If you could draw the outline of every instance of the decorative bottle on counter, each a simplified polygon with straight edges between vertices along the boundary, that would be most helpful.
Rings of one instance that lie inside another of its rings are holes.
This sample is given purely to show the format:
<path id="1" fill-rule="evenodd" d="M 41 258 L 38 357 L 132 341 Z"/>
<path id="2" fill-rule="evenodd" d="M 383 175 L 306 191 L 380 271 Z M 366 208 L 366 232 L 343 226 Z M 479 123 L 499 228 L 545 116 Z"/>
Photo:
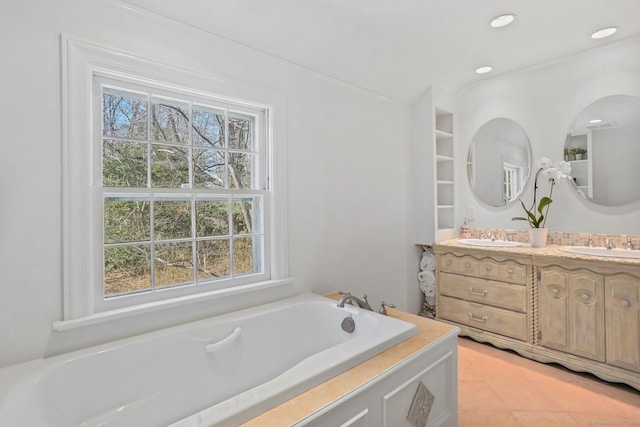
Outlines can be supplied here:
<path id="1" fill-rule="evenodd" d="M 465 220 L 464 224 L 460 226 L 459 233 L 459 237 L 462 238 L 471 238 L 472 236 L 472 228 L 469 224 L 468 226 L 466 219 Z"/>

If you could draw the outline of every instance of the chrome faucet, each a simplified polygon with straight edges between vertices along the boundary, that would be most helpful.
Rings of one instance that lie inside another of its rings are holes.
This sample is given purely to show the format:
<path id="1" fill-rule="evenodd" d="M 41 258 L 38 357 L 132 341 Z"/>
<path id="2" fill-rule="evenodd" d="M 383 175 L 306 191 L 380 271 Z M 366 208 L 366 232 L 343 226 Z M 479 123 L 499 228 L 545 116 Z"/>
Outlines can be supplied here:
<path id="1" fill-rule="evenodd" d="M 591 234 L 588 238 L 586 245 L 588 247 L 593 247 L 594 245 L 594 243 Z"/>
<path id="2" fill-rule="evenodd" d="M 631 236 L 627 236 L 626 249 L 630 250 L 634 250 L 635 248 L 634 244 L 632 243 Z"/>
<path id="3" fill-rule="evenodd" d="M 373 311 L 372 307 L 368 303 L 366 294 L 364 294 L 362 300 L 355 296 L 349 293 L 345 293 L 337 302 L 337 307 L 344 308 L 345 303 L 349 303 L 353 305 L 355 303 L 356 306 L 370 311 Z"/>
<path id="4" fill-rule="evenodd" d="M 493 233 L 490 233 L 489 238 L 491 241 L 495 241 L 497 238 L 495 234 L 496 233 L 491 232 Z"/>
<path id="5" fill-rule="evenodd" d="M 611 250 L 611 249 L 615 248 L 615 244 L 613 242 L 611 238 L 606 238 L 605 243 L 605 247 L 607 250 Z"/>
<path id="6" fill-rule="evenodd" d="M 512 234 L 510 232 L 506 232 L 505 235 L 504 240 L 507 241 L 513 241 Z"/>
<path id="7" fill-rule="evenodd" d="M 377 312 L 383 315 L 387 315 L 387 312 L 386 307 L 392 308 L 396 308 L 397 307 L 393 304 L 388 304 L 383 301 L 382 300 L 380 308 Z"/>

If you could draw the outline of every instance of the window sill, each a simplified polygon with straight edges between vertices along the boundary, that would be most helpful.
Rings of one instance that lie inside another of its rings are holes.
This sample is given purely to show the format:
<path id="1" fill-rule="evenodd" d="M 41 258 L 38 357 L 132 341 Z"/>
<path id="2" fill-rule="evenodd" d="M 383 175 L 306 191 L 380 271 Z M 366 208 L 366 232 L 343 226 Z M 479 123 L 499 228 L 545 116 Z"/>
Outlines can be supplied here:
<path id="1" fill-rule="evenodd" d="M 159 311 L 202 302 L 210 301 L 247 294 L 252 294 L 258 291 L 262 291 L 283 288 L 293 285 L 293 278 L 287 278 L 256 283 L 212 291 L 195 295 L 191 295 L 123 308 L 96 313 L 85 317 L 74 319 L 53 322 L 53 330 L 62 332 L 93 325 Z"/>

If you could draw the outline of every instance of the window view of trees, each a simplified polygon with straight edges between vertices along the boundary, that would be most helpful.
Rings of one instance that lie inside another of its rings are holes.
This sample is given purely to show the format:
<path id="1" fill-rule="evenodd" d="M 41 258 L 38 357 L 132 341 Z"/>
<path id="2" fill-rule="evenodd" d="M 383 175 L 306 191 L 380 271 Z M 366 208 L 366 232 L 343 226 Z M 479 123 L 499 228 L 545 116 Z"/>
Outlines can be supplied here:
<path id="1" fill-rule="evenodd" d="M 166 287 L 199 285 L 261 272 L 263 244 L 262 237 L 261 196 L 258 191 L 258 145 L 256 139 L 256 117 L 214 105 L 202 105 L 187 99 L 169 99 L 150 92 L 146 93 L 104 86 L 102 94 L 102 123 L 101 154 L 104 226 L 104 297 L 143 292 L 152 292 Z"/>

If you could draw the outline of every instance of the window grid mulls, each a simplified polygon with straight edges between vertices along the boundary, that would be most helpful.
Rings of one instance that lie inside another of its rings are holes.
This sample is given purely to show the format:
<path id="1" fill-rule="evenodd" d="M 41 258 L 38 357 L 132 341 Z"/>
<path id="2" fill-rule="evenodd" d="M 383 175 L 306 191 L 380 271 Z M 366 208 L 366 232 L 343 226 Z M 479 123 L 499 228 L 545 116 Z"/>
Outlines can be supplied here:
<path id="1" fill-rule="evenodd" d="M 262 222 L 263 198 L 258 175 L 260 149 L 258 128 L 265 117 L 255 113 L 243 111 L 242 107 L 201 103 L 187 96 L 169 97 L 149 91 L 145 93 L 109 85 L 102 85 L 101 179 L 102 183 L 104 230 L 103 250 L 104 298 L 134 294 L 155 292 L 162 289 L 216 283 L 263 272 L 264 236 Z"/>

